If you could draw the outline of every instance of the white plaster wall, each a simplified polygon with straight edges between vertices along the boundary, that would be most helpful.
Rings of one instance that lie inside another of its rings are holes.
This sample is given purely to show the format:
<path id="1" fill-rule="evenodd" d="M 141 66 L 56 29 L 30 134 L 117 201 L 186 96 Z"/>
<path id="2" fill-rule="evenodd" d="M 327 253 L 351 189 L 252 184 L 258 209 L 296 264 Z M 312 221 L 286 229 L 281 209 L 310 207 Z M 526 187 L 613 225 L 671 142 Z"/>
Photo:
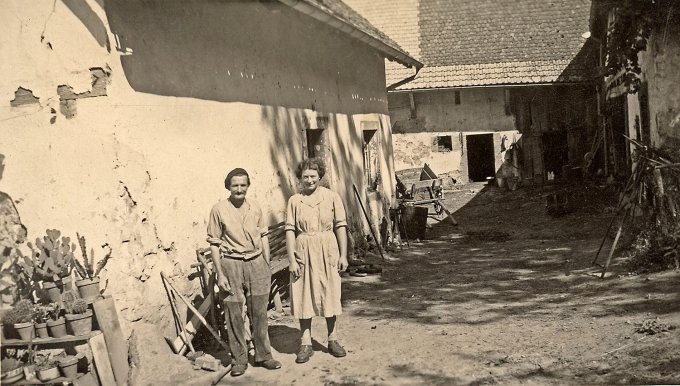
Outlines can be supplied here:
<path id="1" fill-rule="evenodd" d="M 46 228 L 57 228 L 73 238 L 76 231 L 86 236 L 90 246 L 111 245 L 114 256 L 102 277 L 108 281 L 107 293 L 115 297 L 126 333 L 138 319 L 158 323 L 160 328 L 171 329 L 170 314 L 158 273 L 165 270 L 187 294 L 194 293 L 198 283 L 187 280 L 196 247 L 204 246 L 206 221 L 211 206 L 226 194 L 223 185 L 224 175 L 235 166 L 245 167 L 252 175 L 250 197 L 260 202 L 271 224 L 282 219 L 286 200 L 295 190 L 294 166 L 302 157 L 302 130 L 307 116 L 321 112 L 328 117 L 335 179 L 331 186 L 340 192 L 353 217 L 360 214 L 347 181 L 355 181 L 363 193 L 360 126 L 355 121 L 366 115 L 381 122 L 385 172 L 393 174 L 383 60 L 370 49 L 286 7 L 273 13 L 268 6 L 239 3 L 158 3 L 149 2 L 115 3 L 119 8 L 103 10 L 97 0 L 83 2 L 102 24 L 113 49 L 110 53 L 63 2 L 14 0 L 0 15 L 5 32 L 0 38 L 3 55 L 0 65 L 0 153 L 5 156 L 5 169 L 0 181 L 0 189 L 12 196 L 32 239 L 43 235 Z M 76 100 L 78 114 L 71 120 L 59 113 L 58 85 L 69 84 L 78 92 L 89 90 L 89 67 L 106 68 L 111 74 L 106 96 Z M 18 86 L 32 90 L 39 99 L 39 105 L 9 107 Z M 383 179 L 384 197 L 393 198 L 393 181 Z"/>
<path id="2" fill-rule="evenodd" d="M 413 92 L 417 120 L 410 119 L 410 104 L 407 92 L 389 93 L 389 109 L 394 133 L 404 133 L 425 131 L 432 132 L 442 132 L 453 131 L 462 132 L 515 130 L 515 120 L 513 116 L 505 114 L 505 92 L 503 87 L 489 87 L 485 88 L 469 88 L 454 90 L 437 90 Z M 455 104 L 455 91 L 460 92 L 460 104 Z"/>

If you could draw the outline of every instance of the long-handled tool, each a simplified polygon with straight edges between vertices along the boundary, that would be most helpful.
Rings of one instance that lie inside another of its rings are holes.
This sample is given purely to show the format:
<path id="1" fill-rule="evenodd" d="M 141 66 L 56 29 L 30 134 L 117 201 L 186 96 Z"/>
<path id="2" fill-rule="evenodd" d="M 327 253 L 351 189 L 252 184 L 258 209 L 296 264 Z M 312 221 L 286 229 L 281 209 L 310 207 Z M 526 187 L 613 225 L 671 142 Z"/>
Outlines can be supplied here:
<path id="1" fill-rule="evenodd" d="M 457 226 L 458 224 L 458 223 L 455 219 L 450 211 L 440 202 L 440 205 L 443 210 L 446 214 L 447 216 L 450 220 L 452 224 L 452 225 Z"/>
<path id="2" fill-rule="evenodd" d="M 191 337 L 189 337 L 183 325 L 180 315 L 178 311 L 176 302 L 173 291 L 170 290 L 164 278 L 162 281 L 168 297 L 173 315 L 178 337 L 182 340 L 183 345 L 177 354 L 182 355 L 186 352 L 187 348 L 193 353 L 195 352 L 194 348 L 191 342 Z"/>
<path id="3" fill-rule="evenodd" d="M 382 249 L 379 243 L 374 230 L 372 224 L 365 208 L 363 204 L 360 196 L 358 191 L 356 187 L 357 186 L 353 184 L 353 186 L 354 192 L 361 207 L 363 213 L 366 219 L 369 226 L 369 229 L 375 242 L 379 252 L 382 259 L 385 260 Z"/>

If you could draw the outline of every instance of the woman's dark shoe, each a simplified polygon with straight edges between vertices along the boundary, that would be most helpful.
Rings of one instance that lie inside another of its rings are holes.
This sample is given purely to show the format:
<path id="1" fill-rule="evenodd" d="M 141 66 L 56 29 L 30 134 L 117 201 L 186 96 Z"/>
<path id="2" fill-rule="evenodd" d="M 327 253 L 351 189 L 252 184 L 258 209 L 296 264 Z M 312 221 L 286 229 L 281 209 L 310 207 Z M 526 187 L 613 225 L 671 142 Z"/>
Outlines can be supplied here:
<path id="1" fill-rule="evenodd" d="M 335 357 L 345 357 L 346 353 L 345 349 L 341 346 L 337 340 L 332 340 L 328 342 L 328 349 L 329 353 Z"/>
<path id="2" fill-rule="evenodd" d="M 268 360 L 257 362 L 256 361 L 255 366 L 264 368 L 270 370 L 280 369 L 282 364 L 278 361 L 274 359 L 268 359 Z"/>
<path id="3" fill-rule="evenodd" d="M 247 364 L 234 364 L 231 371 L 231 376 L 236 377 L 244 374 L 248 366 Z"/>
<path id="4" fill-rule="evenodd" d="M 301 345 L 298 354 L 297 352 L 296 363 L 304 363 L 308 362 L 310 358 L 313 354 L 314 353 L 311 345 Z"/>

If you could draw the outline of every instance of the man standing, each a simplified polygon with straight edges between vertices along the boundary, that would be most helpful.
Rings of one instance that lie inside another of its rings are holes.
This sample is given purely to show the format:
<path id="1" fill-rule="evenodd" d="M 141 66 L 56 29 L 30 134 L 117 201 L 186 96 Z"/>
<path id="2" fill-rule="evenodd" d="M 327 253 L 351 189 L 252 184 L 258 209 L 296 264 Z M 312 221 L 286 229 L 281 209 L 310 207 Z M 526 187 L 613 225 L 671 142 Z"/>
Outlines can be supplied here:
<path id="1" fill-rule="evenodd" d="M 267 311 L 271 281 L 269 244 L 265 233 L 267 229 L 263 222 L 261 209 L 254 201 L 246 200 L 246 194 L 250 184 L 249 174 L 243 168 L 237 168 L 229 172 L 225 180 L 225 188 L 230 191 L 230 197 L 219 202 L 211 209 L 207 231 L 218 287 L 225 292 L 224 303 L 226 330 L 228 334 L 229 344 L 233 359 L 232 376 L 242 375 L 248 367 L 248 350 L 243 315 L 243 304 L 245 301 L 253 328 L 252 335 L 255 350 L 255 365 L 272 370 L 281 368 L 281 364 L 272 357 L 268 334 Z"/>

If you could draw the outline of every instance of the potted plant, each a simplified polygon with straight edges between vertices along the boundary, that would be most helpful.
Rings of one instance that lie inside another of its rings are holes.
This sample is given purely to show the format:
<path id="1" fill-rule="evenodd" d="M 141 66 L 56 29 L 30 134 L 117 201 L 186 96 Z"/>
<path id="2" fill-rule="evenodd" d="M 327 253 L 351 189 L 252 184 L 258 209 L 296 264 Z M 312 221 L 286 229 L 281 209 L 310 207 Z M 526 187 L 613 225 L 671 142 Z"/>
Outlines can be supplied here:
<path id="1" fill-rule="evenodd" d="M 49 318 L 50 314 L 50 305 L 45 305 L 39 304 L 35 305 L 34 312 L 34 320 L 36 333 L 39 338 L 48 338 L 49 336 L 47 328 L 47 322 Z"/>
<path id="2" fill-rule="evenodd" d="M 67 323 L 67 328 L 75 335 L 84 335 L 89 334 L 92 330 L 92 311 L 89 309 L 87 301 L 77 296 L 74 291 L 71 290 L 64 293 L 63 299 L 66 312 L 65 316 Z"/>
<path id="3" fill-rule="evenodd" d="M 59 377 L 59 370 L 55 361 L 50 354 L 37 353 L 35 357 L 35 361 L 36 369 L 37 376 L 40 381 L 45 382 L 52 380 Z"/>
<path id="4" fill-rule="evenodd" d="M 31 340 L 35 337 L 34 320 L 34 307 L 31 301 L 27 299 L 22 299 L 10 310 L 4 315 L 3 323 L 7 325 L 12 325 L 19 335 L 22 340 Z"/>
<path id="5" fill-rule="evenodd" d="M 68 355 L 58 360 L 58 366 L 62 373 L 64 377 L 73 379 L 77 377 L 78 361 L 78 356 Z"/>
<path id="6" fill-rule="evenodd" d="M 100 289 L 99 285 L 100 281 L 99 274 L 111 257 L 111 248 L 106 245 L 108 248 L 108 252 L 95 266 L 95 256 L 94 249 L 91 249 L 89 259 L 87 254 L 86 241 L 85 237 L 76 233 L 78 240 L 82 256 L 82 263 L 76 259 L 73 259 L 77 274 L 82 278 L 76 281 L 76 287 L 77 287 L 81 297 L 85 299 L 92 299 L 100 296 Z"/>
<path id="7" fill-rule="evenodd" d="M 61 237 L 61 231 L 54 229 L 48 229 L 42 240 L 37 238 L 35 244 L 27 243 L 32 252 L 32 257 L 30 265 L 26 262 L 22 264 L 29 274 L 35 274 L 43 283 L 43 289 L 47 291 L 50 301 L 55 302 L 59 302 L 61 293 L 66 289 L 71 289 L 71 281 L 70 276 L 73 265 L 75 244 L 70 242 L 70 238 L 66 237 Z"/>
<path id="8" fill-rule="evenodd" d="M 48 332 L 51 337 L 59 338 L 67 335 L 66 328 L 66 323 L 65 319 L 61 314 L 61 307 L 59 303 L 50 303 L 48 306 L 48 318 L 46 322 L 47 324 Z"/>
<path id="9" fill-rule="evenodd" d="M 16 358 L 10 358 L 4 358 L 0 363 L 0 367 L 2 368 L 1 381 L 2 384 L 9 384 L 14 383 L 20 380 L 24 377 L 23 369 L 24 365 L 22 361 Z"/>

